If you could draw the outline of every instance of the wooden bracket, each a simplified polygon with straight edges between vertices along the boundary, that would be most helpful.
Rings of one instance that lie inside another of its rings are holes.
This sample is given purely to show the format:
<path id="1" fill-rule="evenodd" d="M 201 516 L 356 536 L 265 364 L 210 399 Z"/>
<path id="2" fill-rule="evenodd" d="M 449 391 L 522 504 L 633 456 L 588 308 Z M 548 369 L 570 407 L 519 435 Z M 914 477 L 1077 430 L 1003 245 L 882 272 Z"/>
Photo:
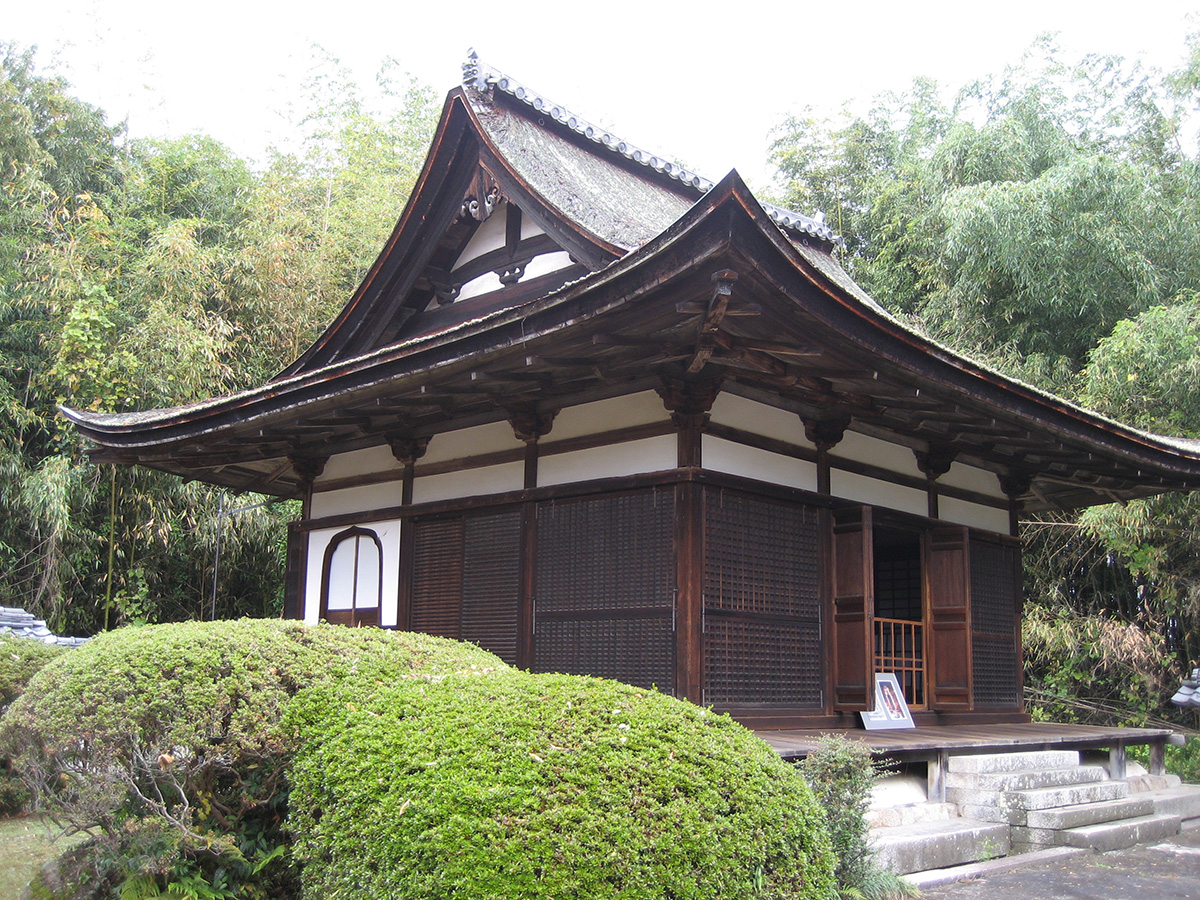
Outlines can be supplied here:
<path id="1" fill-rule="evenodd" d="M 403 465 L 410 466 L 425 454 L 429 441 L 429 437 L 416 438 L 404 435 L 393 434 L 385 437 L 395 458 Z"/>
<path id="2" fill-rule="evenodd" d="M 723 269 L 710 276 L 715 288 L 707 306 L 694 353 L 686 369 L 687 374 L 694 375 L 702 370 L 717 348 L 717 333 L 728 310 L 734 284 L 738 278 L 738 273 L 729 269 Z"/>
<path id="3" fill-rule="evenodd" d="M 826 453 L 841 441 L 853 417 L 848 412 L 838 412 L 818 419 L 802 417 L 806 438 L 815 445 L 819 453 Z"/>
<path id="4" fill-rule="evenodd" d="M 315 480 L 322 473 L 328 458 L 327 456 L 306 456 L 295 455 L 288 458 L 301 483 L 306 487 L 310 487 Z"/>
<path id="5" fill-rule="evenodd" d="M 527 444 L 534 442 L 551 431 L 554 420 L 557 414 L 558 410 L 540 411 L 533 405 L 508 407 L 508 418 L 516 437 Z"/>
<path id="6" fill-rule="evenodd" d="M 919 470 L 931 480 L 935 480 L 948 472 L 958 454 L 958 450 L 942 445 L 930 445 L 927 451 L 913 450 Z"/>

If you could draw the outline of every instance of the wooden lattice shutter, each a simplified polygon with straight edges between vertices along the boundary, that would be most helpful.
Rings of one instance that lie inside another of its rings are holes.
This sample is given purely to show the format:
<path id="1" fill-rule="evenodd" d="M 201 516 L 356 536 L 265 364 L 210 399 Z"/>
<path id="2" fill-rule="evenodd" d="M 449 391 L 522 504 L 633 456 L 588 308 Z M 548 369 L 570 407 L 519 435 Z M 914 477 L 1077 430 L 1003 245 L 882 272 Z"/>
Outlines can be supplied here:
<path id="1" fill-rule="evenodd" d="M 973 697 L 975 709 L 1014 710 L 1021 706 L 1020 606 L 1021 574 L 1019 547 L 973 535 L 970 550 Z"/>
<path id="2" fill-rule="evenodd" d="M 832 601 L 831 632 L 834 708 L 845 711 L 871 710 L 874 698 L 873 659 L 873 579 L 873 525 L 871 508 L 863 507 L 833 511 L 832 516 Z"/>
<path id="3" fill-rule="evenodd" d="M 928 677 L 927 692 L 930 708 L 941 711 L 962 711 L 971 709 L 972 687 L 969 545 L 968 529 L 964 527 L 931 529 L 925 536 L 925 565 L 928 609 L 927 662 Z"/>
<path id="4" fill-rule="evenodd" d="M 458 517 L 452 519 L 416 521 L 414 527 L 413 576 L 411 602 L 411 629 L 415 631 L 457 639 L 461 637 L 461 619 L 463 571 L 463 520 Z"/>
<path id="5" fill-rule="evenodd" d="M 668 491 L 647 491 L 539 504 L 532 665 L 535 670 L 595 675 L 671 692 L 675 683 L 675 641 L 673 620 L 674 557 L 673 553 L 674 495 Z"/>
<path id="6" fill-rule="evenodd" d="M 820 709 L 824 705 L 820 618 L 820 560 L 818 510 L 727 490 L 708 489 L 705 502 L 704 619 L 704 702 L 717 705 L 762 704 L 791 708 Z"/>
<path id="7" fill-rule="evenodd" d="M 517 661 L 518 598 L 520 575 L 520 510 L 466 516 L 463 522 L 463 552 L 461 618 L 461 639 L 475 643 L 514 666 Z"/>

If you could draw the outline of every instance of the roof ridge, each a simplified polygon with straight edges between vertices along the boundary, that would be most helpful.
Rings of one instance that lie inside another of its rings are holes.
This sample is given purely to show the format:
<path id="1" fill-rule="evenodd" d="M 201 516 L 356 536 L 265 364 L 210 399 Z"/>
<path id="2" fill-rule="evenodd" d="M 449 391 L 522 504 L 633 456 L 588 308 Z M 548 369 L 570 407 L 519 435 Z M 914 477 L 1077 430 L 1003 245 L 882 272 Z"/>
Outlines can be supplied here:
<path id="1" fill-rule="evenodd" d="M 561 125 L 610 151 L 680 182 L 704 194 L 713 188 L 717 183 L 658 155 L 642 149 L 576 114 L 563 105 L 554 102 L 508 75 L 482 61 L 472 48 L 462 66 L 462 87 L 482 93 L 495 88 L 554 120 Z M 815 217 L 789 210 L 760 200 L 760 204 L 771 219 L 781 227 L 837 244 L 841 240 L 819 214 Z"/>

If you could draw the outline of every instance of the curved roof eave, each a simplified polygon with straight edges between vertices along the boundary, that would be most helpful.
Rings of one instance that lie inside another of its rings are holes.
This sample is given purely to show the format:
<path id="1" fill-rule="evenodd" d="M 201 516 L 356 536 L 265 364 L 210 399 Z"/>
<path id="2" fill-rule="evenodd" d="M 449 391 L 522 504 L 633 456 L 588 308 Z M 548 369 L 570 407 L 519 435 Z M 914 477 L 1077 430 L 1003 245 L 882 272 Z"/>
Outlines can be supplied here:
<path id="1" fill-rule="evenodd" d="M 898 366 L 938 380 L 950 390 L 990 407 L 1000 418 L 1016 417 L 1044 432 L 1090 447 L 1099 453 L 1171 473 L 1182 488 L 1200 485 L 1200 442 L 1168 438 L 1134 429 L 993 371 L 907 328 L 868 298 L 827 253 L 788 241 L 734 171 L 730 173 L 677 221 L 657 237 L 603 269 L 517 308 L 500 310 L 431 337 L 397 345 L 286 378 L 252 390 L 182 408 L 127 414 L 94 414 L 64 409 L 64 413 L 101 446 L 120 448 L 164 446 L 226 428 L 254 428 L 257 421 L 305 406 L 340 386 L 355 391 L 395 378 L 412 379 L 465 360 L 454 348 L 491 333 L 499 342 L 506 327 L 533 328 L 525 337 L 573 326 L 579 319 L 557 322 L 547 315 L 560 305 L 622 280 L 631 282 L 620 296 L 629 298 L 654 288 L 637 285 L 637 269 L 684 242 L 704 224 L 728 212 L 728 228 L 752 226 L 747 233 L 757 239 L 764 267 L 776 267 L 785 281 L 799 276 L 826 297 L 830 305 L 815 312 L 845 339 L 890 359 Z M 236 412 L 236 424 L 220 421 Z M 598 307 L 587 318 L 606 312 Z"/>

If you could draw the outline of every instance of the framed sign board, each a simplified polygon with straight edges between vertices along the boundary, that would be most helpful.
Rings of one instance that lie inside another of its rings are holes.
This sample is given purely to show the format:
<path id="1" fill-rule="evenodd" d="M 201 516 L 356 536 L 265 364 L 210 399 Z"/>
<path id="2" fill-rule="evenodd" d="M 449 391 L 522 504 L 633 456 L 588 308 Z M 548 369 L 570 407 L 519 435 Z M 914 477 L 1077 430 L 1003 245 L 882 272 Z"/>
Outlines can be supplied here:
<path id="1" fill-rule="evenodd" d="M 860 713 L 864 728 L 868 730 L 876 730 L 914 728 L 915 725 L 895 675 L 888 673 L 875 673 L 875 702 L 873 711 Z"/>

